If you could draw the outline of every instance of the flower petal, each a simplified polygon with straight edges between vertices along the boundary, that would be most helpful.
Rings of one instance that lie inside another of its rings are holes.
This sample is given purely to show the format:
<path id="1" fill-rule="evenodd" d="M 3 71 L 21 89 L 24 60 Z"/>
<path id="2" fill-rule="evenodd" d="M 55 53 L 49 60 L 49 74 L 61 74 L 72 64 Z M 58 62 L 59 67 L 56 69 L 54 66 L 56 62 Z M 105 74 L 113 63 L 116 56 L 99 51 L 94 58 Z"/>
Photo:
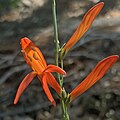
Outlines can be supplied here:
<path id="1" fill-rule="evenodd" d="M 60 94 L 62 90 L 62 89 L 56 80 L 54 76 L 50 73 L 46 73 L 47 81 L 47 82 L 58 94 L 59 96 Z"/>
<path id="2" fill-rule="evenodd" d="M 25 38 L 22 38 L 20 43 L 22 48 L 22 50 L 24 50 L 28 47 L 31 42 L 32 41 L 27 38 L 28 37 L 23 37 Z"/>
<path id="3" fill-rule="evenodd" d="M 42 79 L 42 84 L 44 91 L 46 94 L 51 103 L 55 106 L 56 106 L 56 102 L 54 100 L 50 91 L 48 87 L 47 81 L 47 77 L 44 73 L 44 75 Z"/>
<path id="4" fill-rule="evenodd" d="M 45 68 L 47 66 L 47 64 L 44 57 L 42 53 L 38 47 L 35 47 L 34 49 L 38 55 L 40 59 L 39 62 L 40 60 L 43 64 Z"/>
<path id="5" fill-rule="evenodd" d="M 80 95 L 84 92 L 94 84 L 100 79 L 101 79 L 109 68 L 118 60 L 119 56 L 115 55 L 111 56 L 110 56 L 106 58 L 99 62 L 89 75 L 73 90 L 70 94 L 70 101 L 71 101 L 76 98 L 76 97 Z"/>
<path id="6" fill-rule="evenodd" d="M 17 103 L 20 97 L 23 92 L 31 82 L 36 75 L 36 72 L 32 72 L 30 73 L 24 78 L 19 87 L 15 98 L 14 100 L 14 104 L 18 104 Z"/>
<path id="7" fill-rule="evenodd" d="M 57 72 L 61 74 L 66 75 L 66 72 L 64 70 L 57 66 L 53 65 L 48 65 L 46 69 L 45 68 L 44 72 Z"/>
<path id="8" fill-rule="evenodd" d="M 31 40 L 26 37 L 25 37 L 21 39 L 21 45 L 23 52 L 24 50 L 23 56 L 24 56 L 27 63 L 28 63 L 29 60 L 25 58 L 29 58 L 28 57 L 31 59 L 30 62 L 32 59 L 33 57 L 35 59 L 41 62 L 40 63 L 45 69 L 47 65 L 43 55 L 39 48 L 36 46 L 35 45 Z"/>
<path id="9" fill-rule="evenodd" d="M 105 3 L 101 2 L 97 4 L 90 9 L 85 15 L 81 23 L 76 30 L 72 36 L 63 49 L 63 54 L 67 53 L 69 50 L 70 49 L 71 49 L 74 44 L 81 38 L 90 27 L 94 20 L 101 10 L 104 4 Z"/>

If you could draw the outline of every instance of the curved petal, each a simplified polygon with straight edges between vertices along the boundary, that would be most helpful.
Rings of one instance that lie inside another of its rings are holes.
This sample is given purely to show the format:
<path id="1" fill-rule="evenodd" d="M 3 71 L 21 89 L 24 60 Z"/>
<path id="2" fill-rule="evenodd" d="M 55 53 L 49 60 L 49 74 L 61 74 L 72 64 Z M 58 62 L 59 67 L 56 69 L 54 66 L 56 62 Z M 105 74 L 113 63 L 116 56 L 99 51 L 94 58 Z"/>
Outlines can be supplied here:
<path id="1" fill-rule="evenodd" d="M 45 68 L 44 72 L 56 72 L 61 74 L 66 75 L 66 72 L 64 70 L 57 66 L 53 65 L 48 65 L 46 69 Z"/>
<path id="2" fill-rule="evenodd" d="M 47 81 L 47 82 L 58 94 L 59 96 L 60 94 L 62 90 L 62 89 L 56 80 L 54 76 L 50 73 L 46 73 Z"/>
<path id="3" fill-rule="evenodd" d="M 54 100 L 50 91 L 48 87 L 47 80 L 47 76 L 45 74 L 42 79 L 42 84 L 44 91 L 46 94 L 51 103 L 55 106 L 56 106 L 56 102 Z"/>
<path id="4" fill-rule="evenodd" d="M 25 38 L 22 38 L 20 43 L 22 48 L 22 50 L 24 50 L 28 47 L 31 42 L 32 41 L 27 38 L 28 37 L 23 37 Z"/>
<path id="5" fill-rule="evenodd" d="M 23 92 L 31 82 L 36 75 L 36 72 L 32 72 L 30 73 L 24 78 L 19 87 L 17 91 L 16 96 L 14 100 L 14 104 L 18 104 L 17 103 L 20 97 Z"/>
<path id="6" fill-rule="evenodd" d="M 70 101 L 71 101 L 76 98 L 76 97 L 80 95 L 84 92 L 94 84 L 100 79 L 101 79 L 109 68 L 118 60 L 119 56 L 115 55 L 111 56 L 110 56 L 106 58 L 99 62 L 89 75 L 73 90 L 70 94 Z"/>
<path id="7" fill-rule="evenodd" d="M 90 27 L 92 24 L 94 20 L 101 10 L 104 4 L 105 3 L 101 2 L 97 4 L 90 9 L 85 15 L 81 23 L 76 30 L 72 36 L 63 49 L 64 52 L 62 53 L 65 53 L 69 51 L 69 49 L 71 49 L 74 44 L 81 38 Z"/>
<path id="8" fill-rule="evenodd" d="M 39 48 L 36 46 L 35 45 L 31 40 L 26 37 L 25 37 L 21 39 L 21 45 L 22 49 L 25 53 L 26 54 L 23 53 L 24 56 L 27 63 L 28 63 L 28 60 L 26 59 L 28 56 L 29 55 L 31 56 L 29 57 L 39 60 L 41 65 L 42 65 L 45 69 L 47 65 L 43 55 Z"/>
<path id="9" fill-rule="evenodd" d="M 39 61 L 43 63 L 42 64 L 44 65 L 45 68 L 47 65 L 47 64 L 44 57 L 42 53 L 38 47 L 34 47 L 33 49 L 35 50 L 38 55 L 40 59 Z"/>

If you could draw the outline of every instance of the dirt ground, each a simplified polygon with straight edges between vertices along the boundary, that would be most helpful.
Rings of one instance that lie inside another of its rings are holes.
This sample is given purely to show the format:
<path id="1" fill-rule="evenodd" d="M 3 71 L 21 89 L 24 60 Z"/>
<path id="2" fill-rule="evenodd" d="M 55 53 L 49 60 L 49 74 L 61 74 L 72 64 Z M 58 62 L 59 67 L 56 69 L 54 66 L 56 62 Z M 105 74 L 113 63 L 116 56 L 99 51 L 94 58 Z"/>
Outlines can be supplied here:
<path id="1" fill-rule="evenodd" d="M 58 97 L 52 89 L 51 90 L 57 103 L 57 107 L 53 107 L 45 95 L 39 82 L 36 77 L 26 90 L 20 99 L 19 103 L 17 105 L 13 105 L 13 101 L 19 84 L 26 74 L 30 72 L 31 70 L 26 64 L 20 51 L 20 38 L 26 36 L 33 40 L 37 46 L 39 46 L 44 55 L 46 59 L 48 64 L 54 64 L 53 33 L 52 17 L 51 8 L 51 0 L 4 0 L 2 3 L 0 0 L 0 120 L 62 120 L 61 111 L 59 103 Z M 66 57 L 64 67 L 67 73 L 67 77 L 65 77 L 64 83 L 65 89 L 69 92 L 73 90 L 89 73 L 99 61 L 108 56 L 116 54 L 120 55 L 120 0 L 101 0 L 105 2 L 105 5 L 99 16 L 97 17 L 89 31 L 86 34 L 74 47 L 69 53 Z M 69 107 L 69 113 L 72 120 L 120 120 L 120 59 L 106 74 L 101 80 L 86 92 L 76 99 Z M 83 16 L 88 9 L 100 1 L 100 0 L 57 0 L 57 18 L 58 22 L 59 36 L 60 44 L 67 42 L 77 26 L 78 26 Z"/>

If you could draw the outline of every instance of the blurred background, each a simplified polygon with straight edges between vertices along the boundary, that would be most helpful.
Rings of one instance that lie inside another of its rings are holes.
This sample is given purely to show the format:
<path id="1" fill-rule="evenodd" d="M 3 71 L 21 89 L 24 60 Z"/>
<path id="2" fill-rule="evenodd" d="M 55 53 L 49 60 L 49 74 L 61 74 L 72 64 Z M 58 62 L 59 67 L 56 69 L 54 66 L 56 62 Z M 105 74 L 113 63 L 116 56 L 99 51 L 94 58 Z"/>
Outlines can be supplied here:
<path id="1" fill-rule="evenodd" d="M 20 39 L 25 36 L 29 38 L 34 41 L 36 45 L 40 47 L 46 59 L 48 64 L 54 64 L 53 32 L 52 17 L 51 4 L 51 0 L 0 0 L 0 120 L 61 120 L 61 112 L 58 97 L 52 89 L 51 90 L 57 103 L 57 107 L 53 107 L 45 95 L 43 91 L 40 83 L 36 77 L 26 90 L 20 99 L 19 103 L 17 105 L 13 105 L 13 102 L 18 86 L 27 73 L 28 74 L 31 70 L 26 64 L 20 51 Z M 120 0 L 103 0 L 105 4 L 104 8 L 94 22 L 92 26 L 82 39 L 77 43 L 67 56 L 65 60 L 65 69 L 67 73 L 64 83 L 65 89 L 69 92 L 73 90 L 89 73 L 100 60 L 110 55 L 116 54 L 120 55 Z M 101 81 L 100 81 L 70 104 L 69 109 L 70 107 L 69 113 L 72 120 L 120 120 L 120 61 L 118 61 L 107 73 Z M 59 39 L 62 45 L 63 43 L 68 41 L 75 29 L 79 24 L 82 18 L 86 11 L 101 0 L 57 0 L 57 14 L 59 34 Z"/>

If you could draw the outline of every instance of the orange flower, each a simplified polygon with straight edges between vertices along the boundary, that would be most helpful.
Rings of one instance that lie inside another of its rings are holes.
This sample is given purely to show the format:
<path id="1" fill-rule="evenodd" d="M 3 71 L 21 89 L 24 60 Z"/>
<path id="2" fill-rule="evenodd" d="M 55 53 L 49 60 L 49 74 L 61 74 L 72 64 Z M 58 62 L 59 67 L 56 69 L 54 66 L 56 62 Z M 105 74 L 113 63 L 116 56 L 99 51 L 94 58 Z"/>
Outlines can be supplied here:
<path id="1" fill-rule="evenodd" d="M 100 79 L 101 79 L 110 67 L 118 60 L 119 56 L 115 55 L 111 56 L 110 56 L 100 61 L 92 71 L 79 85 L 69 94 L 70 102 L 74 100 L 76 97 L 80 95 L 93 85 Z"/>
<path id="2" fill-rule="evenodd" d="M 63 57 L 65 55 L 69 50 L 70 49 L 72 48 L 74 44 L 76 44 L 77 41 L 80 40 L 81 37 L 85 34 L 92 24 L 94 20 L 101 10 L 104 5 L 104 4 L 105 3 L 101 2 L 97 4 L 90 9 L 85 15 L 81 23 L 77 28 L 73 35 L 72 36 L 66 44 L 64 48 L 62 49 L 62 53 L 61 53 Z"/>
<path id="3" fill-rule="evenodd" d="M 22 52 L 25 59 L 27 63 L 33 70 L 34 71 L 30 73 L 24 78 L 19 87 L 15 98 L 14 103 L 15 104 L 17 103 L 20 97 L 23 92 L 31 82 L 36 75 L 41 82 L 42 84 L 42 86 L 48 98 L 55 107 L 56 104 L 54 100 L 48 87 L 48 84 L 60 95 L 62 89 L 58 83 L 57 82 L 53 75 L 52 76 L 51 72 L 57 72 L 61 74 L 66 74 L 64 70 L 63 71 L 60 67 L 53 65 L 47 65 L 45 60 L 41 52 L 38 47 L 36 47 L 32 41 L 27 38 L 22 38 L 21 40 Z"/>

